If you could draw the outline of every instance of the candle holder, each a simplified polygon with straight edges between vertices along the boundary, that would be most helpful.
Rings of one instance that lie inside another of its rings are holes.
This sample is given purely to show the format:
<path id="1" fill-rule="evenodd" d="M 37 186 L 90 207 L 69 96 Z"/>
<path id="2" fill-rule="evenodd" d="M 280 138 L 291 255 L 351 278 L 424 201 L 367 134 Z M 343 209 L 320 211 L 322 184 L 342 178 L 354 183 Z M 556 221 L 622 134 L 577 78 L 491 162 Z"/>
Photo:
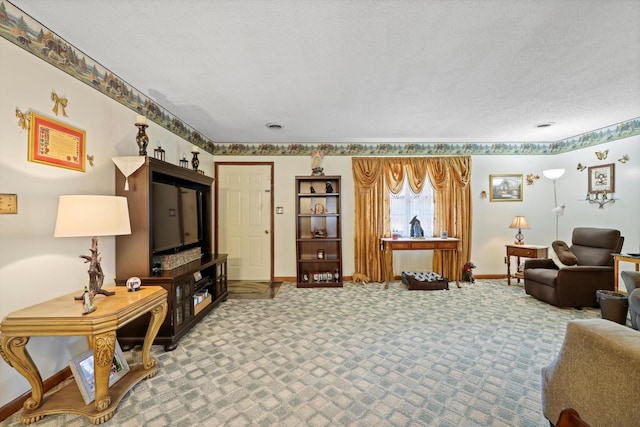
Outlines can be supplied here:
<path id="1" fill-rule="evenodd" d="M 191 163 L 194 171 L 198 171 L 199 164 L 199 160 L 198 158 L 199 152 L 197 151 L 192 151 L 192 158 Z"/>
<path id="2" fill-rule="evenodd" d="M 146 134 L 145 129 L 149 126 L 143 123 L 135 123 L 135 126 L 138 127 L 138 132 L 136 136 L 136 141 L 139 148 L 139 156 L 146 156 L 147 152 L 146 150 L 149 140 L 148 136 Z"/>
<path id="3" fill-rule="evenodd" d="M 182 167 L 187 168 L 189 167 L 189 163 L 187 159 L 185 154 L 184 153 L 181 159 L 180 158 L 179 165 Z"/>
<path id="4" fill-rule="evenodd" d="M 154 149 L 154 158 L 159 159 L 157 160 L 165 161 L 165 150 L 163 149 L 162 148 L 158 142 L 158 145 L 156 149 Z"/>

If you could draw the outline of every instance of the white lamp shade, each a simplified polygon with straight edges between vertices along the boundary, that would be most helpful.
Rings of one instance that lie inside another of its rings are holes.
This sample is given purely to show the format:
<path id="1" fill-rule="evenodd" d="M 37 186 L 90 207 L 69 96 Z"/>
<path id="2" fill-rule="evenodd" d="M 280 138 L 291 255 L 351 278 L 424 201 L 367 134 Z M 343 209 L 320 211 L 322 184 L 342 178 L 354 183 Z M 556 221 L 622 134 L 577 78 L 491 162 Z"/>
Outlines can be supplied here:
<path id="1" fill-rule="evenodd" d="M 127 199 L 125 197 L 113 196 L 83 195 L 61 195 L 59 200 L 54 237 L 114 236 L 131 234 Z"/>
<path id="2" fill-rule="evenodd" d="M 565 171 L 565 169 L 551 169 L 549 170 L 545 170 L 543 171 L 543 175 L 547 178 L 551 180 L 555 180 L 558 179 L 564 175 Z"/>

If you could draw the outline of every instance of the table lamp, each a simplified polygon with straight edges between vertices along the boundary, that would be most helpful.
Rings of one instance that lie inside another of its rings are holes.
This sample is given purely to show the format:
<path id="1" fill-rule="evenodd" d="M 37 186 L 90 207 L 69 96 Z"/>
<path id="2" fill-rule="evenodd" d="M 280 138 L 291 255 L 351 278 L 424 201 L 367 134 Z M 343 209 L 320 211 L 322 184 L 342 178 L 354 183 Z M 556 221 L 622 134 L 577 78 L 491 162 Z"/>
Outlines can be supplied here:
<path id="1" fill-rule="evenodd" d="M 117 196 L 78 195 L 60 195 L 59 200 L 54 237 L 92 237 L 91 255 L 79 255 L 89 264 L 89 292 L 92 299 L 97 294 L 102 294 L 108 296 L 115 293 L 101 289 L 103 284 L 104 276 L 100 263 L 101 259 L 98 250 L 98 236 L 110 236 L 131 234 L 127 198 Z M 82 299 L 81 295 L 75 299 Z"/>
<path id="2" fill-rule="evenodd" d="M 526 220 L 525 216 L 515 216 L 515 217 L 509 228 L 517 228 L 518 232 L 515 236 L 516 240 L 514 243 L 517 245 L 524 245 L 524 236 L 521 231 L 522 228 L 527 229 L 529 228 L 528 224 Z"/>

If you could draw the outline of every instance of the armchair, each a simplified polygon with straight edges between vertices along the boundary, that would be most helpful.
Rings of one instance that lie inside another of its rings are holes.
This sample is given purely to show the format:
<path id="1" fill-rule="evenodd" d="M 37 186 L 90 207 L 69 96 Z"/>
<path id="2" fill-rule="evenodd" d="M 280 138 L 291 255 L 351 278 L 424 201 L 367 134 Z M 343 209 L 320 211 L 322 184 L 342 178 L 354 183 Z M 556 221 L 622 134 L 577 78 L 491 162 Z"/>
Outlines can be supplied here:
<path id="1" fill-rule="evenodd" d="M 629 309 L 633 329 L 640 329 L 640 272 L 632 271 L 622 271 L 621 276 L 624 282 L 629 298 Z"/>
<path id="2" fill-rule="evenodd" d="M 614 270 L 612 253 L 617 253 L 621 251 L 624 239 L 618 230 L 586 227 L 578 227 L 573 230 L 572 237 L 572 245 L 569 249 L 577 259 L 577 265 L 559 267 L 552 259 L 530 259 L 525 261 L 524 272 L 524 287 L 526 293 L 538 299 L 560 307 L 597 307 L 596 290 L 614 290 Z"/>

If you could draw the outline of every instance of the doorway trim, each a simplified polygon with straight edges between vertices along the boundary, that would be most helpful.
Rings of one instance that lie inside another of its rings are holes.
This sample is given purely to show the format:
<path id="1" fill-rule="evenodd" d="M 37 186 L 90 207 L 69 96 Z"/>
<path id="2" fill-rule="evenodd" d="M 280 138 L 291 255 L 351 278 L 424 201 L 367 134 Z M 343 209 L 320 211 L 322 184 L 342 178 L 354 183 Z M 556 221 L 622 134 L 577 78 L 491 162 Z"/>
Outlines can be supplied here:
<path id="1" fill-rule="evenodd" d="M 274 278 L 274 260 L 275 256 L 274 233 L 274 162 L 214 162 L 214 191 L 215 195 L 214 200 L 214 222 L 213 226 L 214 232 L 214 252 L 218 254 L 219 210 L 218 186 L 219 180 L 219 166 L 245 166 L 249 167 L 258 165 L 261 166 L 270 166 L 270 192 L 271 206 L 269 222 L 270 232 L 270 250 L 271 254 L 270 265 L 270 281 L 273 282 Z"/>

